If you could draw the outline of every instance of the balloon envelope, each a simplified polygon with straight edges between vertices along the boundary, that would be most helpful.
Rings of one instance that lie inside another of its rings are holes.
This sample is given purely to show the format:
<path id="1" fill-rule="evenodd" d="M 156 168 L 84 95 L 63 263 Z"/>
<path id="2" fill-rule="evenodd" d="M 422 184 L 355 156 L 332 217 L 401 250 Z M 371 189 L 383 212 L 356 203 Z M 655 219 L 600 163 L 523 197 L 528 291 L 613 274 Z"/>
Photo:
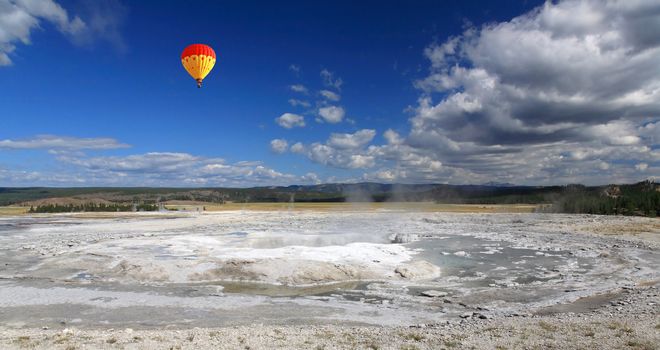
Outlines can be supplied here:
<path id="1" fill-rule="evenodd" d="M 214 66 L 216 61 L 216 55 L 214 50 L 209 46 L 202 44 L 192 44 L 184 49 L 181 55 L 181 62 L 186 70 L 197 82 L 198 87 L 201 87 L 203 79 L 207 76 Z"/>

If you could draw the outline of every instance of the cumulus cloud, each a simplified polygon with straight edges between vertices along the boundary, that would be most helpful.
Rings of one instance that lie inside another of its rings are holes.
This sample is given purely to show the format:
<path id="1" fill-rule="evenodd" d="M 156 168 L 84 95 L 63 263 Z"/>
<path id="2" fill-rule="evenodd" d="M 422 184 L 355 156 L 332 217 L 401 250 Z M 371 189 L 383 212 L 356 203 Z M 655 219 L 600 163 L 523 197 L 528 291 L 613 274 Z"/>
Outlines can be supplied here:
<path id="1" fill-rule="evenodd" d="M 337 93 L 327 90 L 321 90 L 320 92 L 321 96 L 330 101 L 334 101 L 335 102 L 340 100 L 342 98 Z"/>
<path id="2" fill-rule="evenodd" d="M 301 154 L 305 152 L 305 148 L 303 144 L 300 142 L 296 142 L 290 147 L 290 151 L 293 153 L 296 153 Z"/>
<path id="3" fill-rule="evenodd" d="M 403 143 L 404 141 L 402 137 L 398 133 L 391 129 L 389 129 L 384 132 L 384 137 L 388 143 L 388 144 L 395 145 L 399 145 Z"/>
<path id="4" fill-rule="evenodd" d="M 12 65 L 12 61 L 9 55 L 16 50 L 16 43 L 31 44 L 30 36 L 32 30 L 42 28 L 40 24 L 44 21 L 51 23 L 62 33 L 78 44 L 88 44 L 99 38 L 109 41 L 117 47 L 123 48 L 124 44 L 119 29 L 123 21 L 126 9 L 117 2 L 112 0 L 96 1 L 84 6 L 89 18 L 85 21 L 78 16 L 72 16 L 63 7 L 53 0 L 0 0 L 0 66 Z"/>
<path id="5" fill-rule="evenodd" d="M 364 129 L 353 133 L 333 133 L 325 143 L 316 142 L 306 146 L 299 142 L 291 145 L 290 152 L 304 155 L 314 162 L 339 168 L 348 169 L 372 168 L 375 164 L 376 160 L 372 152 L 364 148 L 374 137 L 376 133 L 375 130 L 368 129 Z"/>
<path id="6" fill-rule="evenodd" d="M 373 139 L 376 134 L 376 131 L 371 129 L 363 129 L 352 134 L 348 133 L 332 133 L 327 143 L 329 146 L 340 149 L 354 149 L 362 147 L 369 143 Z"/>
<path id="7" fill-rule="evenodd" d="M 288 142 L 284 139 L 272 139 L 270 143 L 271 150 L 276 153 L 282 154 L 283 153 L 287 151 L 288 147 Z"/>
<path id="8" fill-rule="evenodd" d="M 275 119 L 276 123 L 282 127 L 289 129 L 296 127 L 304 127 L 305 125 L 304 117 L 296 114 L 290 113 L 284 113 L 279 117 Z"/>
<path id="9" fill-rule="evenodd" d="M 302 180 L 307 183 L 318 184 L 322 183 L 321 179 L 319 177 L 316 173 L 310 172 L 301 177 Z"/>
<path id="10" fill-rule="evenodd" d="M 660 4 L 654 1 L 623 2 L 615 1 L 568 0 L 557 3 L 546 2 L 543 6 L 509 21 L 466 30 L 462 35 L 428 47 L 424 53 L 431 63 L 429 76 L 416 82 L 416 86 L 423 91 L 411 122 L 411 131 L 405 141 L 418 154 L 433 152 L 432 157 L 463 170 L 472 178 L 487 177 L 519 183 L 564 182 L 608 183 L 612 178 L 631 182 L 639 179 L 625 163 L 631 161 L 657 162 L 657 138 L 656 125 L 660 116 L 660 75 L 648 72 L 660 72 L 660 32 L 645 30 L 659 25 Z M 433 102 L 437 93 L 441 93 L 439 101 Z"/>
<path id="11" fill-rule="evenodd" d="M 304 85 L 300 84 L 293 84 L 295 85 L 290 85 L 289 88 L 293 91 L 299 93 L 307 94 L 308 92 L 308 90 Z"/>
<path id="12" fill-rule="evenodd" d="M 521 184 L 555 184 L 578 182 L 590 184 L 639 181 L 642 170 L 646 174 L 657 173 L 660 163 L 660 32 L 660 2 L 647 0 L 629 1 L 564 0 L 559 2 L 549 2 L 525 14 L 504 22 L 469 28 L 460 35 L 428 46 L 424 53 L 430 64 L 428 76 L 414 82 L 421 95 L 413 109 L 407 136 L 388 129 L 383 135 L 387 143 L 382 145 L 363 145 L 348 152 L 328 142 L 311 144 L 298 152 L 321 164 L 349 168 L 348 155 L 366 157 L 372 171 L 364 174 L 362 178 L 384 181 L 470 183 L 497 181 Z M 331 86 L 332 73 L 326 72 L 323 77 Z"/>
<path id="13" fill-rule="evenodd" d="M 0 140 L 0 150 L 5 149 L 19 150 L 20 149 L 36 149 L 59 150 L 106 150 L 110 149 L 127 148 L 131 146 L 121 143 L 115 139 L 111 138 L 81 138 L 50 135 L 39 135 L 32 138 L 14 140 L 10 139 Z"/>
<path id="14" fill-rule="evenodd" d="M 615 141 L 608 135 L 607 130 L 625 121 L 639 121 L 660 111 L 660 76 L 646 72 L 660 70 L 660 33 L 651 34 L 641 29 L 641 25 L 660 15 L 660 4 L 652 1 L 625 2 L 615 1 L 566 0 L 556 4 L 550 2 L 531 12 L 504 23 L 491 24 L 479 29 L 470 29 L 461 36 L 427 48 L 425 54 L 431 62 L 431 75 L 417 82 L 418 87 L 430 93 L 438 92 L 449 94 L 435 105 L 425 98 L 420 105 L 412 126 L 421 138 L 429 131 L 451 135 L 453 140 L 488 145 L 508 143 L 518 144 L 563 141 L 601 141 L 628 144 L 637 142 L 633 135 L 620 135 Z"/>
<path id="15" fill-rule="evenodd" d="M 342 107 L 334 106 L 323 107 L 319 108 L 317 122 L 325 122 L 333 124 L 340 123 L 343 119 L 345 115 L 345 111 Z"/>

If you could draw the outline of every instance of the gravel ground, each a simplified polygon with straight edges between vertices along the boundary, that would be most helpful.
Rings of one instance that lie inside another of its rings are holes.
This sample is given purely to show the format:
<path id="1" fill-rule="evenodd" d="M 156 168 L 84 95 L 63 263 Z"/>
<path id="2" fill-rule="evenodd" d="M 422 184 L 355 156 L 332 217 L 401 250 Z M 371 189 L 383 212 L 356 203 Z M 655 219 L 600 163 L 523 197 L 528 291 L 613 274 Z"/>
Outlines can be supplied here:
<path id="1" fill-rule="evenodd" d="M 408 327 L 352 327 L 340 325 L 306 326 L 287 326 L 255 325 L 235 327 L 150 330 L 117 329 L 95 330 L 80 330 L 71 328 L 42 330 L 32 329 L 1 329 L 0 346 L 4 349 L 40 348 L 47 349 L 292 349 L 650 349 L 658 349 L 660 342 L 660 317 L 656 309 L 649 306 L 650 300 L 658 301 L 657 288 L 647 288 L 631 291 L 625 297 L 631 301 L 622 307 L 608 307 L 589 314 L 563 314 L 548 316 L 524 315 L 485 320 L 474 318 L 441 324 L 415 325 Z"/>

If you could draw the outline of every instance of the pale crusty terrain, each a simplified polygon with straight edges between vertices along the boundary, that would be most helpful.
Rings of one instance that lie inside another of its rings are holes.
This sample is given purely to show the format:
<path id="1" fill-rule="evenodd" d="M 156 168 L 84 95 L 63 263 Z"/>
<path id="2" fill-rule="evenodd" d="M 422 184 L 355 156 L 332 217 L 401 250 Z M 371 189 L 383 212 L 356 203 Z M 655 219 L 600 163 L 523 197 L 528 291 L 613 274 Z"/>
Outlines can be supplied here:
<path id="1" fill-rule="evenodd" d="M 91 326 L 74 322 L 63 322 L 56 326 L 40 327 L 33 323 L 0 326 L 0 349 L 268 349 L 660 349 L 660 279 L 629 279 L 618 287 L 573 301 L 513 313 L 481 308 L 476 304 L 464 306 L 464 311 L 460 316 L 432 323 L 385 326 L 366 325 L 355 322 L 338 322 L 332 321 L 309 324 L 243 324 L 239 326 L 197 327 L 193 324 L 138 328 Z M 660 230 L 657 219 L 590 216 L 545 216 L 535 221 L 524 216 L 499 219 L 518 226 L 521 233 L 524 227 L 541 226 L 551 222 L 554 228 L 551 238 L 574 237 L 580 242 L 597 241 L 597 248 L 585 246 L 586 253 L 596 249 L 603 258 L 608 258 L 608 251 L 634 248 L 656 257 L 660 248 L 658 237 Z M 468 222 L 481 220 L 476 217 L 461 217 Z M 533 242 L 539 238 L 531 235 L 524 242 Z M 73 249 L 81 243 L 66 241 Z M 0 308 L 0 320 L 4 311 Z"/>

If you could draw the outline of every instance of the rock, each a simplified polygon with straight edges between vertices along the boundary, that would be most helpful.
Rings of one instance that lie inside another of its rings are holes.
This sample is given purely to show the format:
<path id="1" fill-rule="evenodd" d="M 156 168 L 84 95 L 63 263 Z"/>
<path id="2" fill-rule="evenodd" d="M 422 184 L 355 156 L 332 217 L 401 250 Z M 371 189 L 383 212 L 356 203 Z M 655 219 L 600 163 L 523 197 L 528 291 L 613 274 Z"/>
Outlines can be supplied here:
<path id="1" fill-rule="evenodd" d="M 469 318 L 473 316 L 475 314 L 472 312 L 466 312 L 462 314 L 461 313 L 460 317 L 466 319 L 464 318 Z"/>
<path id="2" fill-rule="evenodd" d="M 391 242 L 391 243 L 395 243 L 399 244 L 403 243 L 407 243 L 419 240 L 419 236 L 417 234 L 403 233 L 396 233 L 398 234 L 391 235 L 389 238 Z"/>
<path id="3" fill-rule="evenodd" d="M 404 278 L 412 280 L 419 279 L 426 279 L 433 278 L 439 276 L 440 272 L 440 268 L 426 261 L 415 261 L 415 262 L 400 266 L 395 268 L 394 272 Z"/>
<path id="4" fill-rule="evenodd" d="M 454 253 L 455 256 L 464 257 L 468 255 L 465 251 L 458 251 Z"/>
<path id="5" fill-rule="evenodd" d="M 442 291 L 432 290 L 428 290 L 420 293 L 422 296 L 431 297 L 444 297 L 448 295 L 448 293 Z"/>

